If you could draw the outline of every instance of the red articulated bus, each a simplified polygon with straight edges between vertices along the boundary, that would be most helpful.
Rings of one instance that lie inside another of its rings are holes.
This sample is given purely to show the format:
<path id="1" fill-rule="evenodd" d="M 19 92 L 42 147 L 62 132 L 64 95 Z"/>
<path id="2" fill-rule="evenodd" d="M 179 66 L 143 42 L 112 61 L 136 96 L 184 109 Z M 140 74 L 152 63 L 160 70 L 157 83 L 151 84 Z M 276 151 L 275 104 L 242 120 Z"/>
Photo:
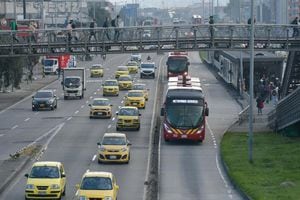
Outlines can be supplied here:
<path id="1" fill-rule="evenodd" d="M 177 77 L 173 77 L 169 78 L 168 87 L 167 91 L 166 91 L 164 103 L 161 109 L 161 114 L 164 118 L 163 123 L 163 135 L 165 141 L 180 140 L 189 140 L 198 142 L 202 142 L 205 138 L 205 131 L 206 117 L 209 113 L 209 109 L 205 100 L 204 94 L 203 94 L 199 78 L 195 78 L 188 76 L 181 76 Z"/>
<path id="2" fill-rule="evenodd" d="M 188 54 L 187 52 L 170 52 L 166 63 L 167 67 L 167 77 L 176 77 L 179 75 L 187 76 L 188 74 L 188 66 L 190 65 L 189 61 Z"/>

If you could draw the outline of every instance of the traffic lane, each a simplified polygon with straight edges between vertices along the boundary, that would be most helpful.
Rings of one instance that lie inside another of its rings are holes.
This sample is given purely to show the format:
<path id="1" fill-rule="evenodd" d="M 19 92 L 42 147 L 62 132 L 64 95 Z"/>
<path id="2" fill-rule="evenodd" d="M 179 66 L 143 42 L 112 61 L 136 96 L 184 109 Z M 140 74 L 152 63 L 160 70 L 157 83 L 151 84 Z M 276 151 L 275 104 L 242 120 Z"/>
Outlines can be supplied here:
<path id="1" fill-rule="evenodd" d="M 241 199 L 232 188 L 234 188 L 228 184 L 228 180 L 224 178 L 223 171 L 220 169 L 218 159 L 218 142 L 216 138 L 220 137 L 224 133 L 218 130 L 223 130 L 230 125 L 232 118 L 230 119 L 234 114 L 237 107 L 235 102 L 230 95 L 226 94 L 226 91 L 205 65 L 201 64 L 198 53 L 189 53 L 192 65 L 191 64 L 189 72 L 192 76 L 200 78 L 203 90 L 206 96 L 206 100 L 210 109 L 210 114 L 207 120 L 206 133 L 206 137 L 203 144 L 196 146 L 195 148 L 188 143 L 175 144 L 175 149 L 172 143 L 168 144 L 162 142 L 161 149 L 161 176 L 160 193 L 161 199 L 181 199 L 171 195 L 174 193 L 179 195 L 184 194 L 186 199 Z M 174 177 L 178 177 L 185 182 L 181 186 L 176 182 L 172 181 Z M 229 121 L 225 120 L 220 124 L 220 116 L 222 117 L 229 118 Z M 222 108 L 213 108 L 217 105 Z M 171 169 L 173 169 L 171 175 L 169 175 Z M 177 154 L 173 155 L 174 150 Z"/>
<path id="2" fill-rule="evenodd" d="M 160 200 L 167 200 L 172 199 L 176 200 L 183 199 L 196 200 L 203 199 L 208 200 L 227 199 L 231 199 L 226 191 L 229 188 L 223 187 L 224 184 L 218 173 L 218 168 L 216 164 L 216 151 L 214 147 L 211 143 L 210 138 L 206 138 L 205 142 L 201 145 L 190 143 L 179 143 L 167 144 L 162 141 L 161 158 L 162 163 L 160 175 L 160 185 L 164 187 L 160 187 Z M 221 188 L 217 185 L 223 186 Z"/>
<path id="3" fill-rule="evenodd" d="M 0 115 L 1 138 L 0 145 L 1 154 L 0 157 L 3 159 L 7 159 L 9 155 L 17 151 L 21 148 L 27 145 L 46 132 L 55 126 L 62 121 L 71 119 L 73 115 L 76 115 L 79 111 L 81 109 L 88 104 L 96 90 L 95 88 L 100 88 L 102 79 L 97 79 L 97 83 L 89 82 L 93 79 L 87 79 L 87 89 L 85 92 L 85 98 L 80 100 L 78 99 L 63 100 L 63 92 L 62 87 L 59 80 L 53 83 L 45 88 L 55 90 L 55 92 L 58 97 L 58 109 L 54 111 L 49 112 L 45 111 L 33 112 L 31 110 L 31 98 L 29 98 L 25 101 L 22 102 L 5 112 Z M 116 62 L 120 62 L 120 60 L 117 60 L 112 57 L 107 62 L 108 66 L 109 65 Z M 45 119 L 51 119 L 51 121 L 47 121 L 45 124 Z M 20 143 L 20 135 L 22 135 L 22 140 Z M 92 65 L 91 63 L 87 63 L 86 66 Z M 26 127 L 34 127 L 30 130 Z M 101 61 L 94 61 L 95 64 Z M 42 124 L 43 128 L 39 128 Z M 120 56 L 122 58 L 126 56 Z M 109 75 L 114 72 L 112 72 L 107 75 Z"/>

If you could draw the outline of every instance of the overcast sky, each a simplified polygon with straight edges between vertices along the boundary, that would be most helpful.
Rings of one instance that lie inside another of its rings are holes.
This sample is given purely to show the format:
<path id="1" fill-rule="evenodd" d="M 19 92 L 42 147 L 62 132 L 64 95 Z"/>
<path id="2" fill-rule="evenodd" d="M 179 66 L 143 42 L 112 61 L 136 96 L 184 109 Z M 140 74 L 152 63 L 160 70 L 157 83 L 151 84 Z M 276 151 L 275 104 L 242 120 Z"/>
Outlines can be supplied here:
<path id="1" fill-rule="evenodd" d="M 202 0 L 109 0 L 113 3 L 118 3 L 122 4 L 129 3 L 140 3 L 141 7 L 159 7 L 161 8 L 182 7 L 190 5 L 194 3 L 201 3 L 204 1 Z M 204 0 L 205 2 L 214 1 L 214 5 L 216 6 L 218 2 L 219 4 L 220 5 L 225 5 L 230 1 L 228 0 Z"/>

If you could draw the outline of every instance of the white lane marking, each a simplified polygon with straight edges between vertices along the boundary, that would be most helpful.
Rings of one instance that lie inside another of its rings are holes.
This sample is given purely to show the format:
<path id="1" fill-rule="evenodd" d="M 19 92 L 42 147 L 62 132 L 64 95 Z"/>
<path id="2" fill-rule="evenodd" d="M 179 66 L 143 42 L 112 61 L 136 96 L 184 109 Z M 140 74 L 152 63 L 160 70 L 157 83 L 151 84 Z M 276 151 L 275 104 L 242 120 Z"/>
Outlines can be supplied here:
<path id="1" fill-rule="evenodd" d="M 90 101 L 86 101 L 86 104 L 90 103 L 88 102 Z"/>
<path id="2" fill-rule="evenodd" d="M 79 110 L 77 110 L 76 109 L 75 114 L 78 114 Z"/>
<path id="3" fill-rule="evenodd" d="M 30 120 L 32 118 L 26 118 L 24 121 L 26 122 Z"/>
<path id="4" fill-rule="evenodd" d="M 86 172 L 89 172 L 91 170 L 87 169 Z"/>
<path id="5" fill-rule="evenodd" d="M 78 192 L 79 192 L 77 189 L 75 196 L 78 196 Z"/>
<path id="6" fill-rule="evenodd" d="M 122 106 L 118 106 L 119 110 L 121 107 Z"/>
<path id="7" fill-rule="evenodd" d="M 98 155 L 94 155 L 92 159 L 93 163 L 94 162 L 97 156 Z"/>
<path id="8" fill-rule="evenodd" d="M 217 142 L 214 134 L 211 128 L 210 127 L 208 122 L 206 122 L 207 127 L 211 135 L 213 144 L 215 149 L 218 147 L 217 144 Z"/>
<path id="9" fill-rule="evenodd" d="M 82 105 L 81 108 L 84 108 L 85 106 L 86 105 Z"/>
<path id="10" fill-rule="evenodd" d="M 100 90 L 101 89 L 97 89 L 98 93 Z"/>
<path id="11" fill-rule="evenodd" d="M 35 115 L 38 115 L 39 113 L 40 112 L 36 112 Z"/>
<path id="12" fill-rule="evenodd" d="M 56 89 L 52 90 L 55 92 L 56 92 Z"/>
<path id="13" fill-rule="evenodd" d="M 10 129 L 13 130 L 17 128 L 19 126 L 17 125 L 14 126 Z"/>
<path id="14" fill-rule="evenodd" d="M 4 136 L 4 134 L 0 134 L 0 137 Z"/>
<path id="15" fill-rule="evenodd" d="M 32 98 L 32 96 L 37 92 L 33 92 L 32 94 L 19 101 L 12 105 L 6 108 L 1 111 L 0 110 L 0 114 L 2 114 L 8 110 L 25 101 L 31 98 Z M 57 82 L 58 81 L 53 81 L 53 82 L 48 85 L 47 85 L 42 88 L 41 89 L 41 90 L 44 89 Z"/>
<path id="16" fill-rule="evenodd" d="M 64 96 L 64 93 L 61 93 L 61 96 Z"/>
<path id="17" fill-rule="evenodd" d="M 108 129 L 112 128 L 111 127 L 111 123 L 109 126 L 108 124 Z"/>
<path id="18" fill-rule="evenodd" d="M 67 121 L 71 120 L 72 118 L 73 117 L 69 117 L 68 119 L 67 117 Z"/>
<path id="19" fill-rule="evenodd" d="M 125 101 L 121 101 L 122 105 L 124 102 Z"/>
<path id="20" fill-rule="evenodd" d="M 113 122 L 115 119 L 115 117 L 113 117 L 112 120 Z"/>
<path id="21" fill-rule="evenodd" d="M 94 96 L 95 95 L 98 93 L 94 92 Z"/>
<path id="22" fill-rule="evenodd" d="M 94 96 L 90 96 L 90 99 L 94 98 L 92 97 Z"/>

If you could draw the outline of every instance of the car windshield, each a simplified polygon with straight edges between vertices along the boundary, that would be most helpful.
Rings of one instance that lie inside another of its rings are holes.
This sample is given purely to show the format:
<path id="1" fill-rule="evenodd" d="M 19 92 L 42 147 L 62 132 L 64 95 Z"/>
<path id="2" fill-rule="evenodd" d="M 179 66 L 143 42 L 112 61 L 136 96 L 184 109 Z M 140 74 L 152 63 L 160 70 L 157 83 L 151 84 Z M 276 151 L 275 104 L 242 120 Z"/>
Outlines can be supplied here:
<path id="1" fill-rule="evenodd" d="M 132 89 L 135 90 L 144 90 L 144 86 L 142 85 L 134 85 Z"/>
<path id="2" fill-rule="evenodd" d="M 110 178 L 104 177 L 85 177 L 82 181 L 80 189 L 85 190 L 112 190 L 112 182 Z"/>
<path id="3" fill-rule="evenodd" d="M 118 67 L 118 71 L 128 71 L 128 68 L 126 67 Z"/>
<path id="4" fill-rule="evenodd" d="M 129 92 L 128 95 L 128 97 L 143 97 L 144 93 L 143 95 L 143 92 Z"/>
<path id="5" fill-rule="evenodd" d="M 120 76 L 119 79 L 119 81 L 131 81 L 132 79 L 128 76 Z"/>
<path id="6" fill-rule="evenodd" d="M 105 81 L 104 86 L 118 86 L 118 83 L 115 81 Z"/>
<path id="7" fill-rule="evenodd" d="M 154 64 L 143 64 L 142 63 L 141 68 L 148 68 L 153 69 L 154 68 Z"/>
<path id="8" fill-rule="evenodd" d="M 109 101 L 104 99 L 96 99 L 98 100 L 94 100 L 92 104 L 94 106 L 108 106 L 109 105 Z"/>
<path id="9" fill-rule="evenodd" d="M 52 93 L 50 92 L 37 92 L 34 97 L 37 98 L 51 98 L 52 97 Z"/>
<path id="10" fill-rule="evenodd" d="M 119 115 L 123 116 L 121 115 L 126 116 L 138 116 L 138 114 L 139 114 L 137 109 L 127 108 L 122 108 L 124 109 L 120 109 L 119 114 Z"/>
<path id="11" fill-rule="evenodd" d="M 49 60 L 45 59 L 44 62 L 44 66 L 53 66 L 54 62 L 54 60 Z"/>
<path id="12" fill-rule="evenodd" d="M 137 63 L 131 62 L 126 65 L 128 66 L 137 66 Z"/>
<path id="13" fill-rule="evenodd" d="M 59 178 L 59 171 L 58 167 L 54 166 L 34 166 L 31 171 L 29 178 Z"/>
<path id="14" fill-rule="evenodd" d="M 191 105 L 179 104 L 177 105 L 168 105 L 166 108 L 166 116 L 169 123 L 173 126 L 179 128 L 193 128 L 198 126 L 203 120 L 203 106 L 195 105 Z"/>
<path id="15" fill-rule="evenodd" d="M 65 85 L 70 86 L 80 86 L 80 78 L 66 78 L 65 81 Z"/>
<path id="16" fill-rule="evenodd" d="M 102 145 L 126 145 L 126 141 L 125 137 L 109 137 L 107 136 L 103 138 Z"/>
<path id="17" fill-rule="evenodd" d="M 177 58 L 169 58 L 167 64 L 168 62 L 168 70 L 171 72 L 178 72 L 185 71 L 187 68 L 187 59 L 183 57 L 184 58 L 180 58 L 176 57 Z"/>
<path id="18" fill-rule="evenodd" d="M 92 69 L 102 69 L 102 66 L 97 66 L 99 65 L 95 66 L 92 66 Z"/>

